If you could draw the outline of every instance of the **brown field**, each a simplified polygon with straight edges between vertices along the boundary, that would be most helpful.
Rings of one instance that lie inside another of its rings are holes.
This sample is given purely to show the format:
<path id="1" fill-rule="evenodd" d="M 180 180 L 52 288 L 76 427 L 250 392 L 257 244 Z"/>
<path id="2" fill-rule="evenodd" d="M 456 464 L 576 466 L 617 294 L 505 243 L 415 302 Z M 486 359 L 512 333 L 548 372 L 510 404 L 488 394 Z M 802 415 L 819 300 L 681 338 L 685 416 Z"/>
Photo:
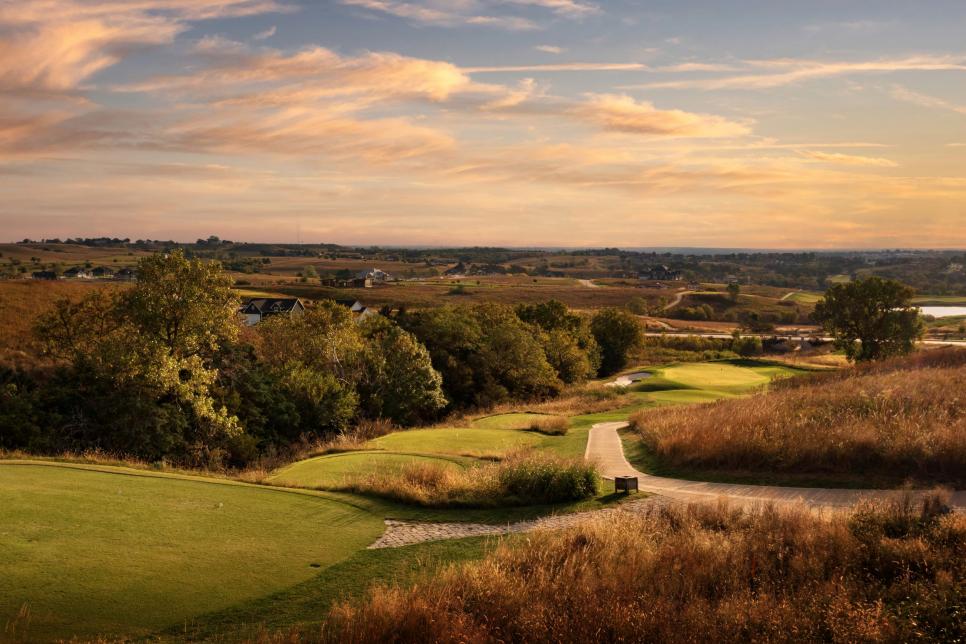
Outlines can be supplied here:
<path id="1" fill-rule="evenodd" d="M 40 270 L 40 266 L 31 263 L 31 258 L 39 259 L 40 264 L 61 263 L 66 268 L 91 262 L 94 266 L 107 265 L 116 268 L 135 265 L 138 258 L 151 253 L 123 248 L 106 248 L 69 244 L 32 244 L 0 244 L 0 262 L 7 262 L 11 259 L 17 259 L 27 265 L 29 270 Z"/>
<path id="2" fill-rule="evenodd" d="M 862 508 L 854 514 L 819 518 L 800 510 L 737 510 L 724 505 L 655 508 L 646 517 L 627 513 L 586 522 L 569 530 L 537 532 L 524 538 L 505 540 L 483 560 L 452 567 L 409 587 L 375 586 L 363 599 L 334 606 L 320 631 L 305 629 L 277 635 L 264 641 L 396 642 L 418 641 L 501 642 L 774 642 L 961 641 L 966 631 L 959 608 L 966 599 L 964 545 L 966 541 L 966 516 L 946 514 L 937 497 L 916 508 L 904 501 L 883 508 Z"/>
<path id="3" fill-rule="evenodd" d="M 492 302 L 511 304 L 540 302 L 556 299 L 575 309 L 590 310 L 607 307 L 622 307 L 636 297 L 653 302 L 668 295 L 666 291 L 631 286 L 588 288 L 568 278 L 540 278 L 509 276 L 471 278 L 458 279 L 437 279 L 396 282 L 367 289 L 359 288 L 331 288 L 293 282 L 272 285 L 260 284 L 259 288 L 283 294 L 312 300 L 325 299 L 357 299 L 370 306 L 386 305 L 414 307 L 428 307 L 449 304 Z M 463 288 L 463 294 L 453 294 L 452 290 L 460 283 Z"/>
<path id="4" fill-rule="evenodd" d="M 962 487 L 966 479 L 966 350 L 944 349 L 920 353 L 903 360 L 822 374 L 774 385 L 769 392 L 743 399 L 721 401 L 705 405 L 644 410 L 631 418 L 645 449 L 662 469 L 681 472 L 766 475 L 828 476 L 867 479 L 867 483 L 940 482 Z"/>
<path id="5" fill-rule="evenodd" d="M 31 364 L 37 359 L 36 348 L 32 346 L 33 340 L 31 329 L 35 319 L 51 307 L 56 300 L 63 297 L 74 299 L 80 299 L 93 290 L 100 288 L 125 288 L 123 283 L 104 281 L 66 281 L 0 280 L 0 328 L 4 329 L 0 337 L 0 364 Z"/>

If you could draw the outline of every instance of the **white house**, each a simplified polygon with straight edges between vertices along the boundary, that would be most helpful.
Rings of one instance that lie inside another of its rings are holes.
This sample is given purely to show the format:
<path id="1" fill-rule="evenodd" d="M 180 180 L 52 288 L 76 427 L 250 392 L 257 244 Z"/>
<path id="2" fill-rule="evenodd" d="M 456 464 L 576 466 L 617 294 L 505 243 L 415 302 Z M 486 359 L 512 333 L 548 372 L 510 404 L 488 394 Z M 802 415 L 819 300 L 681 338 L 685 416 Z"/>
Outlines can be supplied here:
<path id="1" fill-rule="evenodd" d="M 239 311 L 244 318 L 246 325 L 251 326 L 257 324 L 267 317 L 274 315 L 302 315 L 306 309 L 299 298 L 260 298 L 250 300 L 241 307 Z"/>

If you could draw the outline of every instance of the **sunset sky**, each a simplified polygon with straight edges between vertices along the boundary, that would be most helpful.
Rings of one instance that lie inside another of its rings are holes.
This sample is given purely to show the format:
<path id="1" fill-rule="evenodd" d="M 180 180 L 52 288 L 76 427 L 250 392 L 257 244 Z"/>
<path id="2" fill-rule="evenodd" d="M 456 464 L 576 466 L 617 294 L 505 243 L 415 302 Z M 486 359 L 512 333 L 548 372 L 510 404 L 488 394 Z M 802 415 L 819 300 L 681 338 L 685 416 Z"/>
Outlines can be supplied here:
<path id="1" fill-rule="evenodd" d="M 961 0 L 598 0 L 0 0 L 0 240 L 98 235 L 189 240 L 214 234 L 233 240 L 367 244 L 562 246 L 678 246 L 783 248 L 966 247 L 966 3 Z"/>

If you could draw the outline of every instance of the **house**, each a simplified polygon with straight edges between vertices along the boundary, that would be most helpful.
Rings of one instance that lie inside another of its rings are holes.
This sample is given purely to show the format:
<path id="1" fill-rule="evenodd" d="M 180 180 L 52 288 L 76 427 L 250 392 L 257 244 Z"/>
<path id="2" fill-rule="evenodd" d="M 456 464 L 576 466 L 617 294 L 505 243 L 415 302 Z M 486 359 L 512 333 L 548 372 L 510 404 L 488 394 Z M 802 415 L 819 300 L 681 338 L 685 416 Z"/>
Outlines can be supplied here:
<path id="1" fill-rule="evenodd" d="M 355 275 L 355 280 L 371 280 L 372 283 L 383 283 L 392 280 L 392 276 L 388 273 L 377 268 L 373 268 L 367 271 L 362 271 Z"/>
<path id="2" fill-rule="evenodd" d="M 64 271 L 64 277 L 70 279 L 89 279 L 92 277 L 91 273 L 84 268 L 78 267 L 73 267 Z"/>
<path id="3" fill-rule="evenodd" d="M 359 300 L 347 299 L 336 299 L 336 303 L 346 307 L 350 310 L 350 312 L 356 315 L 356 322 L 359 323 L 365 319 L 374 315 L 379 315 L 379 312 L 375 309 L 363 305 Z"/>
<path id="4" fill-rule="evenodd" d="M 36 280 L 58 280 L 58 275 L 53 271 L 37 271 L 32 273 L 32 278 Z"/>
<path id="5" fill-rule="evenodd" d="M 135 269 L 129 268 L 123 268 L 115 273 L 115 278 L 117 279 L 129 281 L 137 280 L 137 273 Z"/>
<path id="6" fill-rule="evenodd" d="M 91 275 L 96 278 L 108 278 L 113 277 L 115 273 L 113 269 L 109 267 L 105 266 L 102 266 L 95 268 L 91 271 Z"/>
<path id="7" fill-rule="evenodd" d="M 299 298 L 258 298 L 247 301 L 238 312 L 244 317 L 246 326 L 252 326 L 273 315 L 300 315 L 304 313 L 305 307 Z"/>
<path id="8" fill-rule="evenodd" d="M 639 279 L 653 281 L 653 280 L 672 281 L 679 281 L 683 280 L 683 276 L 682 271 L 669 269 L 666 265 L 659 265 L 650 268 L 644 271 L 639 274 Z"/>

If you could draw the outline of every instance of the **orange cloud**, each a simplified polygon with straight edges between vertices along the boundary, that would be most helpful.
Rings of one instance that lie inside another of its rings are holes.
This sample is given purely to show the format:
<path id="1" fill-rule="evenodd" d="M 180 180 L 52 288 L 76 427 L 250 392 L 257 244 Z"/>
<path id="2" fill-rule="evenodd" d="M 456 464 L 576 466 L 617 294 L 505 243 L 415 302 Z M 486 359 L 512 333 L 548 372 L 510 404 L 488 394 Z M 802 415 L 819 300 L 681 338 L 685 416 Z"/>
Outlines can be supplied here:
<path id="1" fill-rule="evenodd" d="M 731 137 L 740 136 L 750 133 L 746 124 L 728 120 L 722 117 L 712 115 L 692 113 L 680 110 L 660 110 L 648 101 L 635 101 L 631 96 L 611 94 L 590 94 L 587 101 L 574 108 L 573 112 L 584 120 L 594 123 L 607 130 L 626 133 L 680 137 Z"/>
<path id="2" fill-rule="evenodd" d="M 799 152 L 802 156 L 810 159 L 821 162 L 845 165 L 879 167 L 898 167 L 897 163 L 889 159 L 878 157 L 873 157 L 835 153 L 830 153 L 814 150 L 803 150 Z"/>

